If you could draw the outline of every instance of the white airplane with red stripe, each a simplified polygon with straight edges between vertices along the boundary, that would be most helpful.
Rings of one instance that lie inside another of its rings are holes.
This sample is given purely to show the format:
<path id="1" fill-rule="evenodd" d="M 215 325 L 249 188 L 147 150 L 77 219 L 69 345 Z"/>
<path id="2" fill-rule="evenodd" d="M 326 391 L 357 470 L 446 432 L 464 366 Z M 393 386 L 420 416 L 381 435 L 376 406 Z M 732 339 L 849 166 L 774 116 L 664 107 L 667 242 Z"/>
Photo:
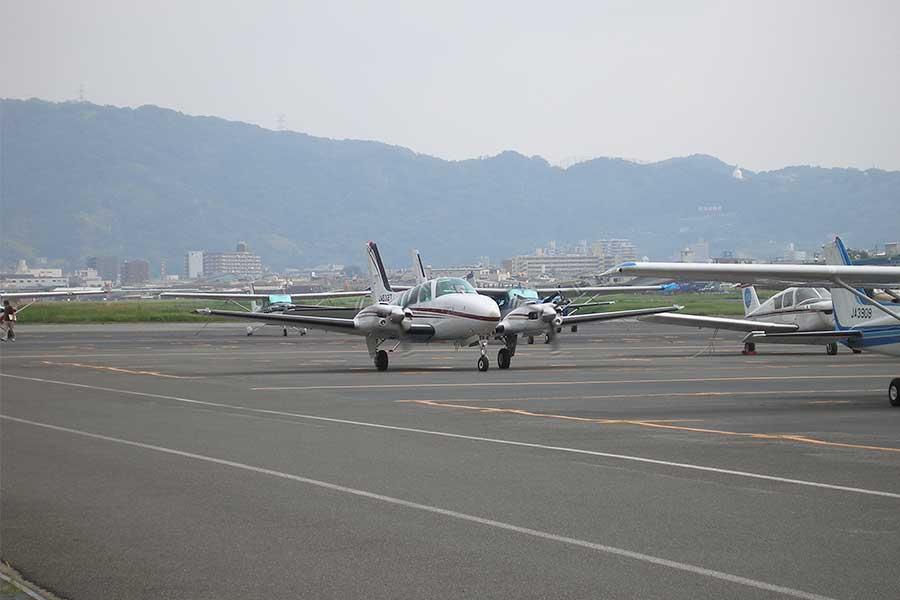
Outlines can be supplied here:
<path id="1" fill-rule="evenodd" d="M 370 275 L 372 304 L 363 308 L 352 318 L 346 318 L 277 313 L 246 312 L 203 309 L 197 310 L 202 314 L 215 315 L 337 332 L 365 337 L 370 355 L 377 369 L 382 371 L 388 368 L 388 352 L 396 350 L 401 344 L 418 344 L 440 342 L 451 343 L 458 347 L 479 346 L 478 370 L 485 371 L 490 367 L 485 347 L 500 320 L 500 311 L 493 299 L 480 295 L 465 279 L 444 277 L 428 279 L 405 291 L 395 291 L 390 284 L 376 244 L 370 241 L 366 246 Z M 389 350 L 381 348 L 387 342 L 396 342 Z"/>

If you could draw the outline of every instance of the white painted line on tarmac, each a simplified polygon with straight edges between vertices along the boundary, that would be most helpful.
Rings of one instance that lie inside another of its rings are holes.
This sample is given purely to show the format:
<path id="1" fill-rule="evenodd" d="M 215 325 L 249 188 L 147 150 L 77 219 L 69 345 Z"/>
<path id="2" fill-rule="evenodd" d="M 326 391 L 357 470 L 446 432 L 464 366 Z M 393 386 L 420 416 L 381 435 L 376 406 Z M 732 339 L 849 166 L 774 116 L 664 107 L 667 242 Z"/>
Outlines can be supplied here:
<path id="1" fill-rule="evenodd" d="M 362 390 L 404 388 L 486 387 L 513 387 L 546 386 L 639 384 L 656 383 L 693 383 L 714 382 L 812 380 L 835 379 L 885 379 L 891 376 L 882 374 L 858 375 L 812 375 L 782 376 L 748 376 L 683 378 L 612 380 L 550 381 L 505 381 L 449 383 L 387 384 L 359 384 L 269 387 L 251 387 L 252 391 L 292 391 L 315 390 L 341 390 L 358 389 Z"/>
<path id="2" fill-rule="evenodd" d="M 95 439 L 248 471 L 288 480 L 380 502 L 426 512 L 481 525 L 617 556 L 769 592 L 806 600 L 833 600 L 825 596 L 690 564 L 667 559 L 616 547 L 521 526 L 447 509 L 301 476 L 229 460 L 69 428 L 7 416 L 0 414 L 1 419 Z"/>
<path id="3" fill-rule="evenodd" d="M 263 414 L 284 416 L 364 427 L 420 434 L 487 443 L 585 455 L 657 465 L 747 478 L 873 496 L 900 499 L 900 494 L 891 492 L 775 476 L 749 472 L 619 454 L 567 447 L 545 445 L 536 443 L 491 438 L 454 433 L 319 416 L 275 410 L 248 407 L 142 392 L 13 375 L 0 373 L 2 377 L 131 395 L 161 399 L 191 404 L 217 407 Z"/>

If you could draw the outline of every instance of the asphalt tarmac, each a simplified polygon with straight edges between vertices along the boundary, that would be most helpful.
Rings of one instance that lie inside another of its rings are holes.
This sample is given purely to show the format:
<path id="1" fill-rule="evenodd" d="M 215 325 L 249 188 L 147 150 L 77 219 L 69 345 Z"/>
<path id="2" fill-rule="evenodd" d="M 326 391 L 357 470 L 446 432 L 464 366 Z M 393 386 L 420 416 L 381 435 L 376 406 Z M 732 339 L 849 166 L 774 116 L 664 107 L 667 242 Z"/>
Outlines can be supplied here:
<path id="1" fill-rule="evenodd" d="M 284 337 L 273 327 L 246 338 L 240 325 L 18 327 L 18 342 L 0 345 L 0 555 L 27 578 L 66 599 L 249 598 L 900 598 L 900 410 L 888 406 L 887 385 L 900 371 L 892 359 L 843 351 L 832 358 L 821 347 L 759 346 L 759 356 L 741 356 L 738 335 L 619 321 L 561 334 L 561 349 L 521 344 L 509 370 L 499 371 L 493 346 L 489 372 L 476 371 L 477 350 L 430 345 L 410 354 L 395 352 L 388 372 L 375 372 L 361 339 L 314 332 Z"/>

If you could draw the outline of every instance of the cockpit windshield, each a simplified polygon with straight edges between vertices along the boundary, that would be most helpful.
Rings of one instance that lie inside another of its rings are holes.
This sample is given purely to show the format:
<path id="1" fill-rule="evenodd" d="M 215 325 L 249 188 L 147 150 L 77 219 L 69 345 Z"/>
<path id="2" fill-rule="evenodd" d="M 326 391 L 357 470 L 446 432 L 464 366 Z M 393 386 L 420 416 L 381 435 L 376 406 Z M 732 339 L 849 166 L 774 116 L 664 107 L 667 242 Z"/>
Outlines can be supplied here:
<path id="1" fill-rule="evenodd" d="M 529 300 L 539 300 L 539 297 L 536 290 L 527 288 L 513 288 L 507 293 L 512 297 L 516 297 L 523 298 Z"/>
<path id="2" fill-rule="evenodd" d="M 456 293 L 467 294 L 474 294 L 478 292 L 465 280 L 460 278 L 438 278 L 436 281 L 435 296 L 438 297 L 448 294 Z"/>

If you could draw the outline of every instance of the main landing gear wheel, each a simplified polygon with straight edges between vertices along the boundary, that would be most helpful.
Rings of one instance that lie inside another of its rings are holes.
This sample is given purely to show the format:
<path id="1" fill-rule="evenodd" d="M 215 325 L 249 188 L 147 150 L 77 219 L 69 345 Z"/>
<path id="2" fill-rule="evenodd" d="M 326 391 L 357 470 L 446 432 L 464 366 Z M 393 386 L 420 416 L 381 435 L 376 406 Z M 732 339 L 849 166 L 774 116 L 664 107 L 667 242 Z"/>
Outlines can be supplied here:
<path id="1" fill-rule="evenodd" d="M 852 348 L 852 352 L 855 354 L 861 354 L 862 352 L 861 350 L 854 348 Z"/>
<path id="2" fill-rule="evenodd" d="M 827 354 L 833 356 L 833 355 L 837 355 L 838 351 L 838 346 L 836 342 L 833 342 L 826 345 L 826 350 Z"/>
<path id="3" fill-rule="evenodd" d="M 743 355 L 756 355 L 755 343 L 745 343 L 744 348 L 742 352 Z"/>
<path id="4" fill-rule="evenodd" d="M 528 336 L 527 339 L 527 343 L 530 344 L 534 344 L 534 336 Z"/>
<path id="5" fill-rule="evenodd" d="M 498 367 L 501 369 L 508 369 L 510 365 L 511 361 L 511 356 L 510 351 L 506 348 L 501 348 L 498 353 Z"/>
<path id="6" fill-rule="evenodd" d="M 571 331 L 572 333 L 576 333 L 578 330 L 578 325 L 572 325 L 571 327 Z"/>
<path id="7" fill-rule="evenodd" d="M 374 363 L 378 371 L 383 371 L 387 370 L 389 361 L 387 352 L 383 350 L 378 350 L 375 355 L 374 359 Z"/>
<path id="8" fill-rule="evenodd" d="M 479 371 L 484 372 L 488 370 L 489 366 L 489 359 L 485 356 L 480 356 L 477 363 L 478 369 Z"/>
<path id="9" fill-rule="evenodd" d="M 889 401 L 892 406 L 896 407 L 900 406 L 900 378 L 896 378 L 891 381 L 889 388 Z"/>
<path id="10" fill-rule="evenodd" d="M 283 328 L 283 336 L 288 336 L 288 333 L 287 328 Z"/>

